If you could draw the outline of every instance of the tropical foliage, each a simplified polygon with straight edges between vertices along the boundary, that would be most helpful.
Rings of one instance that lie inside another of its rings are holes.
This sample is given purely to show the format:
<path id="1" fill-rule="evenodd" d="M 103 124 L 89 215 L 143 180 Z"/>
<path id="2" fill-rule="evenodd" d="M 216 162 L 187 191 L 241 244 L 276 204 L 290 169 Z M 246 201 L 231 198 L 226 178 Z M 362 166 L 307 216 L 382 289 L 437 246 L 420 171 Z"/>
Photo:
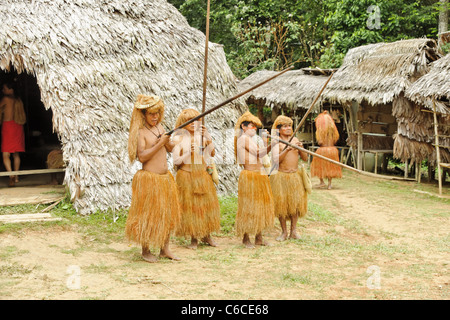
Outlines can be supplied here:
<path id="1" fill-rule="evenodd" d="M 322 68 L 339 67 L 347 51 L 353 47 L 371 43 L 384 41 L 388 42 L 404 39 L 426 37 L 436 38 L 440 5 L 438 0 L 259 0 L 211 0 L 210 27 L 210 41 L 223 44 L 231 67 L 236 75 L 244 77 L 253 72 L 261 69 L 278 70 L 294 63 L 296 67 L 318 66 Z M 186 18 L 191 26 L 205 31 L 207 0 L 169 0 Z"/>

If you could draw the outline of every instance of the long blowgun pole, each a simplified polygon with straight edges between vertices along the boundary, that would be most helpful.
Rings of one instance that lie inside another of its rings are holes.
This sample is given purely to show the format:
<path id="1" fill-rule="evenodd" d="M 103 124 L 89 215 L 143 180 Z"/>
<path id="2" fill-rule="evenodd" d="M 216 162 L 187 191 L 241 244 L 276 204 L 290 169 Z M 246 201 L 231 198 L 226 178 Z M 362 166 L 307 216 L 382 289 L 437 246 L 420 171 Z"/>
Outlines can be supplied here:
<path id="1" fill-rule="evenodd" d="M 191 119 L 184 123 L 178 127 L 166 133 L 168 135 L 170 135 L 177 130 L 184 128 L 184 127 L 213 112 L 227 104 L 238 98 L 259 87 L 272 80 L 290 70 L 294 67 L 292 66 L 287 68 L 273 76 L 244 91 L 224 101 L 210 109 Z"/>
<path id="2" fill-rule="evenodd" d="M 210 9 L 210 0 L 207 0 L 207 11 L 206 24 L 205 43 L 204 64 L 204 72 L 203 87 L 202 108 L 202 113 L 206 112 L 205 111 L 206 105 L 206 99 L 207 79 L 208 57 L 209 32 Z M 201 140 L 201 145 L 203 145 L 203 135 L 202 133 Z M 204 124 L 206 119 L 202 118 L 202 119 L 202 124 Z"/>
<path id="3" fill-rule="evenodd" d="M 382 175 L 364 171 L 360 170 L 339 162 L 321 155 L 303 148 L 293 144 L 287 141 L 285 141 L 277 137 L 270 135 L 269 136 L 270 138 L 276 141 L 284 144 L 297 150 L 302 151 L 312 156 L 325 160 L 354 172 L 364 175 L 377 178 L 380 178 L 392 180 L 407 180 L 414 181 L 414 179 L 408 179 L 389 176 Z"/>

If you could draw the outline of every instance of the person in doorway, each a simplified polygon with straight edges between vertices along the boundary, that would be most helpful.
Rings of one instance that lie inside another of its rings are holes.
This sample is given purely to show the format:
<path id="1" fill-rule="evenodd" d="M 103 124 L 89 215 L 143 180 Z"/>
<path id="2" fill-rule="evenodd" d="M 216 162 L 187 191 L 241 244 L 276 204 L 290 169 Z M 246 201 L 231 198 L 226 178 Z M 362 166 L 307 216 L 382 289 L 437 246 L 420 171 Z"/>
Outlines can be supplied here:
<path id="1" fill-rule="evenodd" d="M 320 113 L 315 120 L 316 130 L 316 136 L 319 146 L 316 152 L 318 154 L 339 162 L 339 152 L 335 145 L 339 138 L 339 133 L 334 121 L 328 112 L 326 111 Z M 327 189 L 331 189 L 332 178 L 342 178 L 342 171 L 341 167 L 328 161 L 315 157 L 314 157 L 311 163 L 311 167 L 310 169 L 312 177 L 317 176 L 320 180 L 319 188 L 327 187 Z M 324 179 L 328 178 L 328 185 L 325 185 Z"/>
<path id="2" fill-rule="evenodd" d="M 291 221 L 289 238 L 296 239 L 300 239 L 296 229 L 298 219 L 306 215 L 307 211 L 307 198 L 308 194 L 304 179 L 303 167 L 299 168 L 299 158 L 307 162 L 307 154 L 284 144 L 278 143 L 272 148 L 272 162 L 276 169 L 270 176 L 270 182 L 273 194 L 275 213 L 279 220 L 282 231 L 281 235 L 276 240 L 283 241 L 288 238 L 287 224 L 287 220 Z M 280 115 L 276 119 L 272 127 L 272 136 L 278 135 L 281 140 L 289 141 L 293 133 L 293 120 L 286 116 Z M 302 143 L 295 137 L 291 141 L 292 144 L 303 147 Z"/>
<path id="3" fill-rule="evenodd" d="M 206 127 L 201 124 L 201 119 L 188 125 L 174 134 L 173 139 L 175 146 L 172 153 L 174 165 L 177 169 L 176 180 L 178 186 L 181 211 L 181 221 L 176 233 L 177 236 L 186 237 L 191 237 L 191 243 L 188 248 L 196 249 L 198 245 L 198 238 L 211 246 L 216 247 L 217 245 L 211 237 L 211 233 L 220 230 L 220 207 L 216 191 L 212 177 L 207 171 L 207 167 L 215 153 L 215 150 L 212 138 Z M 200 114 L 196 109 L 185 109 L 179 115 L 175 125 L 176 128 Z"/>
<path id="4" fill-rule="evenodd" d="M 7 82 L 2 86 L 3 97 L 0 102 L 0 122 L 2 125 L 1 136 L 2 134 L 1 147 L 3 162 L 6 170 L 11 172 L 13 167 L 15 172 L 19 170 L 21 161 L 19 152 L 25 152 L 25 139 L 23 126 L 26 122 L 26 116 L 23 103 L 21 99 L 16 94 L 13 82 Z M 9 178 L 9 186 L 12 187 L 19 181 L 18 176 L 11 175 Z M 13 166 L 11 163 L 11 154 L 13 158 Z"/>
<path id="5" fill-rule="evenodd" d="M 132 181 L 132 197 L 126 225 L 125 234 L 131 240 L 140 244 L 142 248 L 142 258 L 148 262 L 157 262 L 157 257 L 151 252 L 151 248 L 160 249 L 160 257 L 176 260 L 181 260 L 171 252 L 169 248 L 170 235 L 178 226 L 180 219 L 180 211 L 177 186 L 173 177 L 168 168 L 166 156 L 167 152 L 171 152 L 174 146 L 161 124 L 164 114 L 164 103 L 159 97 L 155 96 L 138 95 L 131 118 L 128 146 L 129 159 L 133 163 L 137 158 L 142 164 L 142 169 L 137 171 Z"/>
<path id="6" fill-rule="evenodd" d="M 265 147 L 261 148 L 256 143 L 253 138 L 257 133 L 257 127 L 262 127 L 261 121 L 249 112 L 245 112 L 237 121 L 235 128 L 235 154 L 238 164 L 244 166 L 240 174 L 238 184 L 238 210 L 236 216 L 236 232 L 239 236 L 243 236 L 243 243 L 246 248 L 255 248 L 250 239 L 250 234 L 255 234 L 255 245 L 269 245 L 262 237 L 263 231 L 273 226 L 274 220 L 274 206 L 271 188 L 269 178 L 263 166 L 262 158 L 270 152 L 272 144 L 268 145 L 268 137 L 263 137 Z"/>

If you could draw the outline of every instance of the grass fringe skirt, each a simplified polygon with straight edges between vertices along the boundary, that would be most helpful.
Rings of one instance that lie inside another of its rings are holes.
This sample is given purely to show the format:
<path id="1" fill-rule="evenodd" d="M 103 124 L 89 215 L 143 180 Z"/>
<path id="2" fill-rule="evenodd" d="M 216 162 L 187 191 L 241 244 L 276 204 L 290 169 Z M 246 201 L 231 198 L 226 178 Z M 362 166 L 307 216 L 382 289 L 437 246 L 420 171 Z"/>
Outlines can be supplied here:
<path id="1" fill-rule="evenodd" d="M 236 221 L 235 226 L 237 235 L 240 236 L 246 233 L 249 234 L 257 234 L 268 228 L 272 227 L 274 223 L 274 206 L 271 187 L 268 175 L 246 170 L 242 170 L 239 177 L 238 188 L 238 210 L 236 216 Z"/>
<path id="2" fill-rule="evenodd" d="M 180 219 L 180 210 L 178 196 L 177 186 L 173 177 L 170 172 L 160 175 L 144 170 L 139 170 L 133 178 L 132 185 L 132 198 L 127 220 L 125 232 L 128 239 L 141 245 L 153 248 L 161 248 L 174 229 L 178 226 Z"/>
<path id="3" fill-rule="evenodd" d="M 307 212 L 307 193 L 305 189 L 302 177 L 299 170 L 295 172 L 291 173 L 287 173 L 279 171 L 270 176 L 270 182 L 274 201 L 275 217 L 289 219 L 294 216 L 304 217 Z"/>
<path id="4" fill-rule="evenodd" d="M 178 186 L 181 215 L 181 220 L 176 232 L 176 236 L 192 236 L 196 238 L 202 238 L 213 232 L 220 231 L 220 207 L 215 187 L 212 178 L 205 170 L 197 173 L 188 172 L 183 170 L 178 170 L 176 176 L 176 182 Z M 201 191 L 194 187 L 196 185 L 202 185 Z"/>
<path id="5" fill-rule="evenodd" d="M 322 179 L 325 178 L 342 178 L 342 171 L 341 167 L 328 161 L 321 159 L 317 157 L 313 157 L 311 164 L 310 171 L 312 177 L 317 177 Z M 339 162 L 339 150 L 335 147 L 319 147 L 316 152 L 318 154 L 331 159 Z"/>

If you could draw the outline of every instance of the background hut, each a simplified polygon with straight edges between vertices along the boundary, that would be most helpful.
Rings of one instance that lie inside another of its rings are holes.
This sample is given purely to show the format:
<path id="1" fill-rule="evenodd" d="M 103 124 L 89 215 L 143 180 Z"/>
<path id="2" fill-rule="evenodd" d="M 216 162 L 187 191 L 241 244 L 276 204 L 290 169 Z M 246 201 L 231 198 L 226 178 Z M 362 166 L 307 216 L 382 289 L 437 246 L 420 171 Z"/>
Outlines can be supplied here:
<path id="1" fill-rule="evenodd" d="M 443 166 L 448 169 L 450 161 L 450 54 L 447 55 L 433 63 L 429 72 L 417 81 L 406 90 L 404 102 L 406 106 L 402 108 L 403 113 L 399 113 L 398 118 L 402 118 L 402 123 L 405 123 L 398 132 L 395 145 L 395 155 L 404 160 L 409 159 L 418 162 L 428 159 L 430 165 L 437 166 L 437 153 Z"/>
<path id="2" fill-rule="evenodd" d="M 185 18 L 171 5 L 164 0 L 143 1 L 137 0 L 36 0 L 32 1 L 8 0 L 0 3 L 0 18 L 2 25 L 0 32 L 0 67 L 4 76 L 30 77 L 38 93 L 38 98 L 28 103 L 28 126 L 39 126 L 32 114 L 50 112 L 52 121 L 49 125 L 56 134 L 63 152 L 63 157 L 66 164 L 65 181 L 77 211 L 83 214 L 91 213 L 97 210 L 116 209 L 129 206 L 131 198 L 131 181 L 134 174 L 140 167 L 139 163 L 130 164 L 127 155 L 128 130 L 132 108 L 138 94 L 156 94 L 164 99 L 166 106 L 165 128 L 172 129 L 178 114 L 183 108 L 194 107 L 201 111 L 205 34 L 189 26 Z M 236 94 L 236 80 L 227 64 L 222 46 L 210 43 L 206 109 Z M 232 129 L 237 118 L 243 111 L 244 105 L 236 102 L 206 117 L 206 125 L 212 132 L 220 153 L 216 157 L 233 157 L 232 143 L 226 140 L 224 129 Z M 234 191 L 238 166 L 217 163 L 221 180 L 219 192 Z"/>
<path id="3" fill-rule="evenodd" d="M 266 128 L 270 128 L 278 115 L 282 114 L 291 117 L 294 121 L 294 129 L 302 118 L 327 80 L 333 70 L 305 69 L 289 71 L 273 80 L 268 84 L 262 86 L 252 91 L 244 96 L 246 104 L 256 109 L 258 116 Z M 277 71 L 262 70 L 253 73 L 238 83 L 241 92 L 260 82 L 278 73 Z M 312 144 L 314 136 L 311 118 L 315 115 L 312 113 L 297 135 L 302 140 L 307 144 Z M 315 106 L 314 113 L 320 112 L 322 105 L 321 99 L 319 99 Z M 270 109 L 270 113 L 264 112 L 264 109 Z"/>
<path id="4" fill-rule="evenodd" d="M 367 45 L 351 49 L 347 54 L 340 69 L 335 74 L 324 92 L 324 98 L 331 102 L 340 104 L 346 107 L 349 117 L 349 134 L 348 143 L 352 148 L 357 150 L 357 167 L 361 169 L 366 151 L 374 153 L 376 161 L 378 153 L 386 154 L 393 153 L 394 145 L 394 136 L 398 128 L 396 114 L 399 107 L 398 99 L 402 99 L 405 91 L 419 78 L 428 72 L 430 63 L 440 57 L 436 42 L 429 39 L 414 39 L 398 41 L 391 43 L 380 43 Z"/>

